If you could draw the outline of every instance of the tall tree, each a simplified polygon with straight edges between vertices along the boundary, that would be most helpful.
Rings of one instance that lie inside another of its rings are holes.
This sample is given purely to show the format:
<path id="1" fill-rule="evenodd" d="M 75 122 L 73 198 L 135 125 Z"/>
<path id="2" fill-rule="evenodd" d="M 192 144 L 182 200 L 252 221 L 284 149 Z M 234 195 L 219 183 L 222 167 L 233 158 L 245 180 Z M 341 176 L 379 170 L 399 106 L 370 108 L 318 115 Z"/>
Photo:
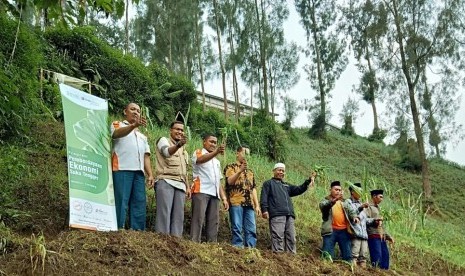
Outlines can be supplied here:
<path id="1" fill-rule="evenodd" d="M 395 95 L 407 96 L 415 134 L 421 165 L 423 190 L 426 202 L 431 204 L 432 196 L 431 185 L 429 177 L 429 165 L 426 153 L 423 125 L 424 119 L 421 115 L 419 104 L 420 100 L 418 90 L 420 89 L 422 76 L 427 66 L 432 66 L 442 60 L 447 60 L 451 66 L 457 63 L 457 54 L 460 46 L 459 42 L 463 37 L 463 32 L 461 28 L 461 13 L 464 9 L 464 0 L 455 0 L 442 3 L 431 0 L 422 1 L 410 0 L 399 1 L 399 0 L 382 1 L 389 15 L 388 22 L 387 43 L 385 47 L 386 55 L 392 57 L 385 61 L 384 68 L 394 76 L 400 72 L 399 78 L 393 78 L 390 85 Z"/>
<path id="2" fill-rule="evenodd" d="M 342 111 L 339 115 L 343 124 L 342 128 L 341 129 L 341 133 L 344 135 L 351 136 L 355 134 L 355 131 L 353 125 L 354 124 L 356 119 L 357 119 L 357 114 L 359 111 L 359 105 L 357 101 L 356 100 L 349 97 L 349 98 L 343 105 Z"/>
<path id="3" fill-rule="evenodd" d="M 95 14 L 91 11 L 89 18 L 89 25 L 95 28 L 96 35 L 101 39 L 104 40 L 112 47 L 120 49 L 124 51 L 126 47 L 126 38 L 125 31 L 119 23 L 119 18 L 115 15 L 111 15 L 105 19 L 103 15 Z"/>
<path id="4" fill-rule="evenodd" d="M 195 31 L 196 25 L 196 13 L 198 13 L 198 2 L 190 0 L 162 0 L 158 1 L 144 0 L 137 7 L 137 16 L 134 23 L 134 38 L 135 54 L 140 58 L 146 62 L 157 61 L 176 73 L 184 75 L 187 79 L 192 80 L 194 72 L 194 66 L 197 62 L 196 57 Z"/>
<path id="5" fill-rule="evenodd" d="M 297 116 L 300 109 L 297 101 L 287 95 L 281 98 L 283 103 L 284 114 L 285 118 L 283 123 L 282 124 L 284 129 L 286 130 L 290 130 L 293 122 Z"/>
<path id="6" fill-rule="evenodd" d="M 129 0 L 126 0 L 125 7 L 125 53 L 128 54 L 129 52 Z"/>
<path id="7" fill-rule="evenodd" d="M 202 96 L 202 107 L 203 111 L 206 111 L 205 94 L 205 79 L 203 62 L 202 57 L 202 43 L 203 39 L 202 30 L 203 30 L 202 25 L 203 27 L 202 20 L 203 13 L 200 8 L 198 11 L 194 13 L 195 27 L 195 42 L 197 53 L 198 68 L 199 70 L 201 88 Z M 199 9 L 201 4 L 199 0 L 197 0 L 197 7 L 198 5 Z"/>
<path id="8" fill-rule="evenodd" d="M 243 22 L 242 17 L 238 15 L 243 14 L 244 6 L 244 1 L 226 0 L 223 8 L 223 12 L 225 15 L 226 20 L 227 36 L 227 40 L 229 43 L 229 54 L 226 61 L 226 70 L 232 72 L 232 89 L 234 97 L 235 107 L 235 117 L 237 123 L 239 121 L 240 113 L 239 91 L 238 72 L 238 64 L 240 63 L 240 59 L 236 53 L 239 43 L 239 36 Z"/>
<path id="9" fill-rule="evenodd" d="M 256 0 L 255 1 L 255 8 L 256 20 L 258 28 L 257 29 L 259 46 L 260 60 L 260 64 L 263 81 L 263 92 L 264 106 L 265 114 L 268 114 L 269 110 L 269 101 L 267 88 L 268 86 L 267 78 L 266 61 L 266 54 L 267 50 L 266 48 L 266 44 L 264 40 L 264 30 L 266 21 L 265 6 L 264 0 L 261 0 L 260 3 Z"/>
<path id="10" fill-rule="evenodd" d="M 370 0 L 362 0 L 360 1 L 350 1 L 347 6 L 343 8 L 344 19 L 341 23 L 342 27 L 351 38 L 351 45 L 358 63 L 358 68 L 362 73 L 360 84 L 356 91 L 361 94 L 363 99 L 372 106 L 373 116 L 373 128 L 372 135 L 377 137 L 380 132 L 376 102 L 380 92 L 378 80 L 376 76 L 376 72 L 379 66 L 376 65 L 380 63 L 380 55 L 377 54 L 380 50 L 382 39 L 387 30 L 387 13 L 382 4 L 377 4 Z M 381 139 L 385 137 L 378 137 Z"/>
<path id="11" fill-rule="evenodd" d="M 346 45 L 345 41 L 339 38 L 335 30 L 335 26 L 338 14 L 335 1 L 329 0 L 295 0 L 295 6 L 301 18 L 301 22 L 306 33 L 307 37 L 308 47 L 305 51 L 306 55 L 311 57 L 311 64 L 304 67 L 312 88 L 316 90 L 318 95 L 315 99 L 319 102 L 319 110 L 311 128 L 309 134 L 314 137 L 324 137 L 326 132 L 325 128 L 326 124 L 327 101 L 331 91 L 334 88 L 335 82 L 347 65 L 347 58 L 344 53 Z"/>
<path id="12" fill-rule="evenodd" d="M 297 67 L 299 60 L 297 45 L 294 43 L 288 43 L 284 41 L 279 45 L 277 45 L 275 49 L 271 52 L 273 54 L 268 59 L 268 76 L 270 92 L 270 101 L 272 114 L 275 114 L 275 107 L 276 99 L 279 98 L 278 91 L 286 92 L 289 89 L 296 85 L 300 78 L 300 75 L 297 71 Z"/>
<path id="13" fill-rule="evenodd" d="M 438 81 L 434 82 L 428 80 L 426 71 L 421 80 L 421 83 L 418 88 L 419 94 L 419 98 L 426 122 L 428 132 L 422 131 L 428 135 L 428 141 L 436 157 L 439 158 L 446 152 L 446 143 L 448 142 L 453 144 L 463 137 L 463 126 L 456 121 L 455 116 L 461 101 L 456 92 L 460 90 L 460 73 L 449 66 L 443 70 L 445 72 Z"/>
<path id="14" fill-rule="evenodd" d="M 221 14 L 219 5 L 217 0 L 213 0 L 213 9 L 214 27 L 217 36 L 216 37 L 217 41 L 219 58 L 221 78 L 222 78 L 223 101 L 224 109 L 224 116 L 227 122 L 228 118 L 228 104 L 227 100 L 226 81 L 226 72 L 223 59 L 223 53 L 221 41 L 222 36 L 222 32 L 224 32 L 225 27 L 225 23 L 222 17 L 221 19 L 220 16 Z"/>
<path id="15" fill-rule="evenodd" d="M 96 12 L 100 12 L 106 15 L 115 14 L 120 18 L 124 12 L 124 0 L 109 0 L 105 1 L 83 0 L 56 1 L 40 0 L 33 1 L 31 0 L 13 0 L 11 1 L 5 0 L 0 2 L 0 11 L 3 10 L 18 18 L 20 12 L 26 11 L 29 20 L 37 24 L 41 24 L 43 28 L 54 25 L 61 25 L 67 27 L 79 25 L 83 25 L 88 9 Z M 132 1 L 136 2 L 139 0 L 134 0 Z"/>
<path id="16" fill-rule="evenodd" d="M 289 12 L 286 1 L 266 0 L 256 1 L 242 1 L 242 11 L 243 25 L 241 30 L 238 34 L 238 43 L 237 56 L 240 61 L 239 66 L 241 70 L 241 79 L 250 87 L 258 87 L 258 93 L 257 93 L 261 108 L 265 110 L 268 115 L 270 111 L 270 74 L 269 65 L 275 54 L 276 48 L 284 43 L 284 35 L 283 24 L 284 20 L 288 18 Z"/>

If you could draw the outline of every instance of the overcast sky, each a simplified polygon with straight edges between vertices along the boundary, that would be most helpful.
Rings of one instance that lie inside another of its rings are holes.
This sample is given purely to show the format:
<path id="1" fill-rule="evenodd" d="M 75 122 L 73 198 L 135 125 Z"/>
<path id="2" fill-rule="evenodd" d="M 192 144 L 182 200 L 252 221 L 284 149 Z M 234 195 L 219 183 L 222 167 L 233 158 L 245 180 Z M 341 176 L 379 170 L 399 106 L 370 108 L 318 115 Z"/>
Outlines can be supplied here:
<path id="1" fill-rule="evenodd" d="M 339 115 L 343 105 L 347 100 L 349 96 L 358 100 L 360 108 L 359 116 L 354 125 L 356 133 L 363 136 L 367 136 L 372 132 L 373 126 L 373 115 L 371 106 L 361 99 L 360 95 L 351 93 L 353 85 L 359 83 L 360 74 L 354 64 L 353 58 L 338 80 L 334 89 L 331 93 L 333 95 L 329 105 L 332 115 L 330 123 L 338 126 L 342 125 Z M 288 20 L 284 23 L 285 37 L 288 42 L 292 41 L 296 42 L 299 46 L 306 47 L 306 37 L 305 32 L 299 22 L 300 18 L 295 9 L 293 4 L 289 4 L 290 15 Z M 305 73 L 302 68 L 310 60 L 301 53 L 298 69 L 301 76 L 298 84 L 288 91 L 288 95 L 300 102 L 302 99 L 313 99 L 317 92 L 311 90 L 309 82 Z M 465 141 L 461 141 L 455 148 L 448 144 L 447 152 L 445 158 L 465 166 Z M 218 80 L 207 82 L 206 87 L 206 93 L 222 96 L 222 92 L 221 77 Z M 308 127 L 310 124 L 308 120 L 308 112 L 301 111 L 293 125 L 299 127 L 303 126 Z M 457 121 L 465 124 L 465 97 L 462 96 L 461 108 L 457 114 Z M 391 127 L 382 120 L 385 109 L 383 105 L 378 102 L 377 107 L 380 118 L 380 127 L 385 129 Z M 239 88 L 240 92 L 250 99 L 250 88 L 246 88 L 243 83 L 239 83 Z M 230 80 L 227 84 L 228 94 L 228 98 L 232 100 L 232 86 Z M 283 120 L 281 107 L 274 111 L 281 115 L 278 120 Z M 385 141 L 391 144 L 396 137 L 388 137 Z M 293 3 L 293 1 L 288 1 L 288 3 Z M 197 89 L 200 90 L 200 84 Z"/>

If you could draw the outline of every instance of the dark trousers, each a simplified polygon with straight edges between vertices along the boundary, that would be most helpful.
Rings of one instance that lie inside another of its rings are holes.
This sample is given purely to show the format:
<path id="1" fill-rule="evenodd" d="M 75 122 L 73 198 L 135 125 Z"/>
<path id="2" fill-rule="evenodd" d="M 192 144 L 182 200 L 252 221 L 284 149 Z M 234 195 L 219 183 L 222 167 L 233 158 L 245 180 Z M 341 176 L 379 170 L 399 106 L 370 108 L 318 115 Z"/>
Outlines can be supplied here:
<path id="1" fill-rule="evenodd" d="M 217 197 L 206 194 L 200 193 L 196 193 L 192 195 L 192 216 L 190 233 L 191 235 L 191 239 L 196 242 L 201 242 L 201 238 L 202 228 L 204 221 L 206 225 L 206 234 L 207 242 L 217 242 L 218 231 L 219 221 L 219 200 Z"/>
<path id="2" fill-rule="evenodd" d="M 370 254 L 371 262 L 374 267 L 378 267 L 385 270 L 389 269 L 389 252 L 386 240 L 379 238 L 372 238 L 368 239 L 368 245 Z"/>
<path id="3" fill-rule="evenodd" d="M 337 230 L 333 229 L 332 233 L 328 235 L 323 236 L 323 247 L 322 251 L 330 254 L 333 260 L 334 258 L 334 248 L 337 242 L 341 252 L 342 259 L 349 262 L 352 260 L 351 253 L 351 241 L 350 236 L 346 229 L 341 230 Z"/>
<path id="4" fill-rule="evenodd" d="M 273 252 L 285 252 L 283 251 L 290 252 L 296 254 L 296 235 L 294 222 L 294 218 L 291 216 L 278 216 L 276 217 L 270 218 L 269 223 L 270 233 L 271 237 L 272 249 Z"/>

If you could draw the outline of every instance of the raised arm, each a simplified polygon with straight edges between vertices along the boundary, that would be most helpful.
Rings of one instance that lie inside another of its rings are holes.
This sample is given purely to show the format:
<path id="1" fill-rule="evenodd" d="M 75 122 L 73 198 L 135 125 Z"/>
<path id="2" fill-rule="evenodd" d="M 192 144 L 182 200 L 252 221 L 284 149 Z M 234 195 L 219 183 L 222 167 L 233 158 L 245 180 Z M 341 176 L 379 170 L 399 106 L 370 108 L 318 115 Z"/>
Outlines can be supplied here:
<path id="1" fill-rule="evenodd" d="M 229 175 L 230 176 L 226 175 L 227 181 L 228 184 L 231 185 L 235 184 L 235 183 L 239 177 L 241 173 L 242 173 L 247 169 L 247 165 L 246 163 L 242 163 L 238 171 L 233 174 Z"/>
<path id="2" fill-rule="evenodd" d="M 224 145 L 220 145 L 217 149 L 213 151 L 203 155 L 197 156 L 196 160 L 196 164 L 200 164 L 205 163 L 209 161 L 218 155 L 224 153 L 225 150 L 225 146 Z"/>
<path id="3" fill-rule="evenodd" d="M 145 126 L 146 124 L 146 119 L 143 117 L 139 117 L 134 123 L 124 126 L 119 127 L 120 122 L 114 122 L 113 125 L 114 130 L 113 130 L 112 134 L 112 138 L 115 139 L 127 136 L 127 135 L 140 126 Z M 118 124 L 118 126 L 116 125 L 114 124 Z"/>
<path id="4" fill-rule="evenodd" d="M 303 193 L 307 190 L 310 185 L 314 185 L 315 174 L 313 172 L 312 174 L 309 178 L 304 181 L 304 183 L 299 186 L 297 186 L 289 185 L 289 196 L 291 197 L 299 195 Z"/>
<path id="5" fill-rule="evenodd" d="M 185 139 L 178 141 L 175 145 L 171 146 L 170 147 L 169 142 L 167 138 L 166 137 L 162 137 L 158 140 L 157 144 L 157 148 L 161 154 L 165 157 L 169 157 L 175 153 L 177 152 L 177 150 L 187 143 L 187 140 Z"/>

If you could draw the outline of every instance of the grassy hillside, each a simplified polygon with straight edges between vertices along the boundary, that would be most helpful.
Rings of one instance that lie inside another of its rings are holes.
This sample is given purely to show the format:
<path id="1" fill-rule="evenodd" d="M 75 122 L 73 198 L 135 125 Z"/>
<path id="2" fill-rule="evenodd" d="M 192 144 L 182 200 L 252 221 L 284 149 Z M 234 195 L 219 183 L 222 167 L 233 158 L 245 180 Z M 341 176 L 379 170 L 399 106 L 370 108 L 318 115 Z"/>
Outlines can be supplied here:
<path id="1" fill-rule="evenodd" d="M 392 263 L 392 273 L 426 275 L 465 274 L 465 242 L 461 217 L 465 204 L 461 187 L 465 184 L 464 168 L 436 161 L 432 161 L 432 184 L 436 203 L 441 210 L 428 216 L 423 215 L 420 193 L 421 189 L 421 176 L 400 170 L 394 165 L 395 153 L 382 145 L 370 143 L 360 138 L 349 138 L 331 133 L 326 141 L 309 140 L 302 130 L 296 130 L 294 142 L 289 140 L 286 180 L 291 183 L 300 184 L 316 166 L 326 166 L 315 187 L 303 195 L 295 198 L 298 256 L 272 254 L 269 248 L 268 223 L 263 219 L 258 219 L 258 250 L 240 250 L 229 246 L 228 215 L 223 211 L 220 229 L 219 244 L 195 244 L 185 239 L 178 239 L 145 232 L 124 231 L 113 233 L 97 233 L 82 231 L 68 231 L 67 226 L 67 189 L 65 144 L 63 125 L 45 120 L 38 120 L 28 138 L 15 144 L 0 144 L 0 181 L 3 200 L 8 200 L 6 216 L 0 218 L 0 275 L 47 274 L 61 275 L 78 274 L 200 274 L 282 274 L 315 275 L 326 274 L 343 275 L 352 273 L 351 267 L 341 262 L 334 264 L 319 259 L 321 240 L 319 231 L 321 217 L 317 204 L 328 192 L 327 180 L 362 181 L 367 188 L 380 187 L 387 191 L 386 199 L 383 203 L 389 231 L 396 239 L 396 244 L 391 247 Z M 271 176 L 272 162 L 261 156 L 252 155 L 249 159 L 250 166 L 256 173 L 259 185 Z M 149 207 L 148 224 L 149 228 L 153 226 L 153 191 L 148 192 Z M 234 153 L 230 151 L 219 159 L 223 165 L 234 161 Z M 153 141 L 161 135 L 167 134 L 167 130 L 155 129 L 149 136 Z M 195 137 L 188 145 L 189 153 L 201 145 L 201 141 Z M 189 228 L 190 205 L 189 201 L 185 208 L 186 216 L 185 235 Z M 360 275 L 370 275 L 374 273 L 373 269 L 355 271 Z"/>
<path id="2" fill-rule="evenodd" d="M 397 168 L 394 164 L 397 155 L 392 149 L 380 144 L 371 143 L 359 137 L 353 138 L 345 137 L 335 133 L 330 133 L 326 141 L 317 141 L 307 138 L 302 130 L 298 134 L 298 142 L 292 143 L 290 147 L 288 166 L 291 170 L 294 166 L 301 172 L 315 165 L 323 165 L 328 166 L 327 173 L 330 180 L 350 181 L 352 182 L 361 181 L 367 190 L 375 188 L 383 188 L 388 194 L 383 204 L 385 218 L 389 218 L 388 227 L 391 234 L 397 237 L 397 245 L 393 248 L 394 258 L 398 260 L 393 262 L 394 269 L 406 265 L 408 269 L 419 262 L 425 264 L 425 256 L 432 254 L 445 259 L 456 265 L 465 266 L 463 249 L 465 245 L 465 239 L 463 233 L 464 222 L 462 218 L 465 210 L 465 203 L 462 186 L 465 185 L 465 171 L 463 167 L 437 160 L 431 161 L 431 181 L 435 203 L 440 208 L 430 215 L 424 215 L 421 193 L 421 175 L 407 172 Z M 299 211 L 305 210 L 303 215 L 309 217 L 305 222 L 304 227 L 317 227 L 321 221 L 314 205 L 309 208 L 300 205 Z M 315 192 L 315 201 L 321 199 L 327 192 L 329 188 L 319 186 Z M 416 253 L 412 256 L 408 250 L 404 251 L 404 246 L 414 249 Z M 296 203 L 304 205 L 299 198 Z M 309 218 L 313 216 L 317 216 L 317 220 Z M 434 259 L 427 263 L 434 264 Z M 399 262 L 405 262 L 402 266 Z"/>

